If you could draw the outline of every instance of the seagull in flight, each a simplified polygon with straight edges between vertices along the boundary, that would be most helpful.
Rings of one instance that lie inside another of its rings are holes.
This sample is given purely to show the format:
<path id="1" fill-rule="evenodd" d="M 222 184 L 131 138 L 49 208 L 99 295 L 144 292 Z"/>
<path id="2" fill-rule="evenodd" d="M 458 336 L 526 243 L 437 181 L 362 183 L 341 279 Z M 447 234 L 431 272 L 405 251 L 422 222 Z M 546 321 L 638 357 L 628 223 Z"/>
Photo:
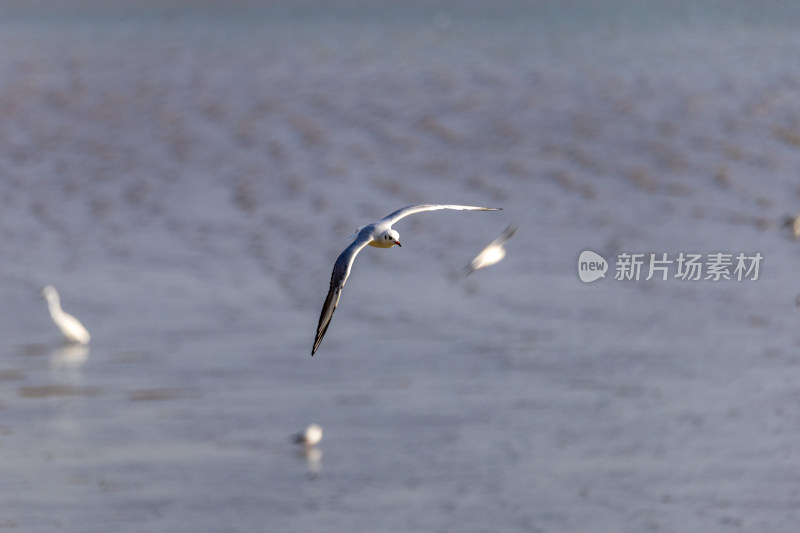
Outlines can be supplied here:
<path id="1" fill-rule="evenodd" d="M 509 240 L 514 235 L 517 230 L 517 225 L 511 224 L 495 239 L 474 258 L 465 268 L 465 275 L 469 275 L 475 271 L 495 264 L 499 262 L 505 257 L 506 253 L 504 246 L 505 242 Z"/>
<path id="2" fill-rule="evenodd" d="M 317 350 L 327 330 L 356 256 L 366 245 L 382 248 L 390 248 L 395 245 L 400 246 L 399 233 L 391 228 L 393 224 L 406 217 L 416 213 L 446 209 L 457 210 L 492 211 L 501 209 L 472 206 L 437 204 L 420 204 L 406 206 L 394 212 L 377 222 L 359 228 L 354 235 L 355 239 L 339 256 L 335 263 L 330 282 L 330 288 L 322 309 L 311 354 L 313 356 Z"/>

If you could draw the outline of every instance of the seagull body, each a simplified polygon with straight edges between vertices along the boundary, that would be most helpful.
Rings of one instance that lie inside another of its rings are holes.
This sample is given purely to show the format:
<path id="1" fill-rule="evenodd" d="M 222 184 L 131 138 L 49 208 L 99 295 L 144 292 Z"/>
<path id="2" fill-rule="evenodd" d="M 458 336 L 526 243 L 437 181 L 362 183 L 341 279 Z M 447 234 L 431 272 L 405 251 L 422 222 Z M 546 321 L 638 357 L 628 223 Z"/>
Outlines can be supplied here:
<path id="1" fill-rule="evenodd" d="M 474 258 L 465 268 L 466 276 L 477 270 L 493 265 L 499 262 L 505 257 L 506 253 L 504 246 L 505 242 L 511 238 L 517 230 L 517 226 L 512 224 L 507 227 L 500 236 L 495 239 Z"/>
<path id="2" fill-rule="evenodd" d="M 415 213 L 445 209 L 463 210 L 491 211 L 500 209 L 473 206 L 438 204 L 421 204 L 406 206 L 394 212 L 377 222 L 361 227 L 356 231 L 354 241 L 340 254 L 335 263 L 330 282 L 330 288 L 323 306 L 312 351 L 312 357 L 317 350 L 326 332 L 341 295 L 341 291 L 349 275 L 356 256 L 364 247 L 368 245 L 379 248 L 390 248 L 395 245 L 400 246 L 399 233 L 391 228 L 393 224 L 405 217 Z"/>
<path id="3" fill-rule="evenodd" d="M 42 290 L 42 294 L 47 301 L 50 314 L 53 321 L 60 330 L 68 342 L 84 345 L 88 344 L 91 338 L 90 334 L 80 321 L 70 314 L 65 312 L 61 307 L 58 293 L 54 287 L 48 285 Z"/>
<path id="4" fill-rule="evenodd" d="M 293 438 L 293 442 L 297 444 L 301 444 L 307 447 L 313 447 L 321 441 L 323 432 L 321 427 L 317 424 L 311 424 L 303 431 L 296 434 Z"/>

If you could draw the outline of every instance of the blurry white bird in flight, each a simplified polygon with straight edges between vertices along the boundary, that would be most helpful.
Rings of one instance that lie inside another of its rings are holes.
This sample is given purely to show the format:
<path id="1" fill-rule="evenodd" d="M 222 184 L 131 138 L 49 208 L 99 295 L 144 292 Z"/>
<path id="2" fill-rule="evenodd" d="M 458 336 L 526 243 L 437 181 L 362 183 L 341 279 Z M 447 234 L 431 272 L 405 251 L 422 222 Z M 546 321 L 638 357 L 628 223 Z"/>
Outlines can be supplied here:
<path id="1" fill-rule="evenodd" d="M 469 275 L 475 271 L 495 264 L 499 262 L 505 257 L 506 253 L 504 246 L 505 242 L 511 238 L 517 230 L 517 225 L 511 224 L 495 239 L 474 258 L 465 268 L 465 275 Z"/>
<path id="2" fill-rule="evenodd" d="M 405 217 L 415 213 L 445 209 L 460 210 L 493 211 L 500 209 L 473 206 L 438 204 L 419 204 L 406 206 L 394 212 L 377 222 L 359 228 L 356 232 L 354 242 L 341 253 L 335 263 L 330 284 L 330 288 L 323 306 L 311 355 L 316 352 L 329 325 L 340 298 L 342 289 L 350 273 L 351 268 L 357 254 L 367 245 L 382 248 L 390 248 L 395 245 L 401 246 L 398 232 L 391 228 L 393 224 Z"/>
<path id="3" fill-rule="evenodd" d="M 84 345 L 88 344 L 91 338 L 90 334 L 78 319 L 66 312 L 61 308 L 59 294 L 53 286 L 48 285 L 42 289 L 42 294 L 47 301 L 49 311 L 53 321 L 63 334 L 67 341 Z"/>

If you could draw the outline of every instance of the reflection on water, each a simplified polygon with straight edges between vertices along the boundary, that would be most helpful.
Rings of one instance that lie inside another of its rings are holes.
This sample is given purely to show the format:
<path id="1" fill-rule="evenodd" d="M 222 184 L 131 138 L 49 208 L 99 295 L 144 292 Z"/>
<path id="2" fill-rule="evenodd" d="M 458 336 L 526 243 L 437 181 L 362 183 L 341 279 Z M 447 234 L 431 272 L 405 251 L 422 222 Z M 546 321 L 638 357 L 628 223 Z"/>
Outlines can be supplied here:
<path id="1" fill-rule="evenodd" d="M 323 452 L 319 448 L 306 446 L 299 453 L 306 461 L 307 473 L 308 479 L 315 479 L 319 474 L 321 470 L 321 464 Z"/>
<path id="2" fill-rule="evenodd" d="M 98 387 L 61 384 L 48 384 L 50 385 L 26 386 L 20 387 L 18 391 L 19 398 L 70 398 L 93 397 L 99 396 L 103 393 Z"/>
<path id="3" fill-rule="evenodd" d="M 88 362 L 90 350 L 88 346 L 72 343 L 66 343 L 52 350 L 49 357 L 49 367 L 52 377 L 61 382 L 75 386 L 81 386 L 84 384 L 83 371 L 84 366 Z"/>
<path id="4" fill-rule="evenodd" d="M 73 371 L 79 370 L 84 366 L 88 360 L 90 351 L 88 346 L 71 343 L 59 347 L 53 350 L 50 354 L 50 368 L 52 372 Z"/>

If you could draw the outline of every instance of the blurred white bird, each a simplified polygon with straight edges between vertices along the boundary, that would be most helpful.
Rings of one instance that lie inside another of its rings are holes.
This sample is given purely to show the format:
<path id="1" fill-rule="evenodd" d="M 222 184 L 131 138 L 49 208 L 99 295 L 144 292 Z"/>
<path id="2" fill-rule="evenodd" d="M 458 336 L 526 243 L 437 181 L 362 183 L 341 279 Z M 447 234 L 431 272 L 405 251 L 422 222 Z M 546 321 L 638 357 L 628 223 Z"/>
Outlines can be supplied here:
<path id="1" fill-rule="evenodd" d="M 315 479 L 321 470 L 322 451 L 315 447 L 321 440 L 323 432 L 321 427 L 316 424 L 311 424 L 303 431 L 293 435 L 292 439 L 294 443 L 302 445 L 302 447 L 298 453 L 301 457 L 305 458 L 307 467 L 307 472 L 309 479 Z"/>
<path id="2" fill-rule="evenodd" d="M 475 271 L 495 264 L 499 262 L 505 257 L 506 253 L 504 246 L 505 242 L 512 237 L 517 230 L 517 225 L 511 224 L 504 230 L 502 234 L 495 239 L 474 258 L 465 268 L 465 275 L 469 275 Z"/>
<path id="3" fill-rule="evenodd" d="M 800 215 L 795 216 L 789 216 L 785 217 L 783 222 L 783 226 L 791 229 L 793 235 L 796 239 L 800 239 Z"/>
<path id="4" fill-rule="evenodd" d="M 61 307 L 60 300 L 57 290 L 52 286 L 48 285 L 42 289 L 42 294 L 47 301 L 49 311 L 53 321 L 63 334 L 67 341 L 84 345 L 88 344 L 91 338 L 90 334 L 77 318 L 65 312 Z"/>
<path id="5" fill-rule="evenodd" d="M 293 436 L 293 442 L 297 444 L 301 444 L 307 447 L 313 447 L 321 441 L 323 433 L 322 428 L 316 424 L 311 424 L 303 431 Z"/>

